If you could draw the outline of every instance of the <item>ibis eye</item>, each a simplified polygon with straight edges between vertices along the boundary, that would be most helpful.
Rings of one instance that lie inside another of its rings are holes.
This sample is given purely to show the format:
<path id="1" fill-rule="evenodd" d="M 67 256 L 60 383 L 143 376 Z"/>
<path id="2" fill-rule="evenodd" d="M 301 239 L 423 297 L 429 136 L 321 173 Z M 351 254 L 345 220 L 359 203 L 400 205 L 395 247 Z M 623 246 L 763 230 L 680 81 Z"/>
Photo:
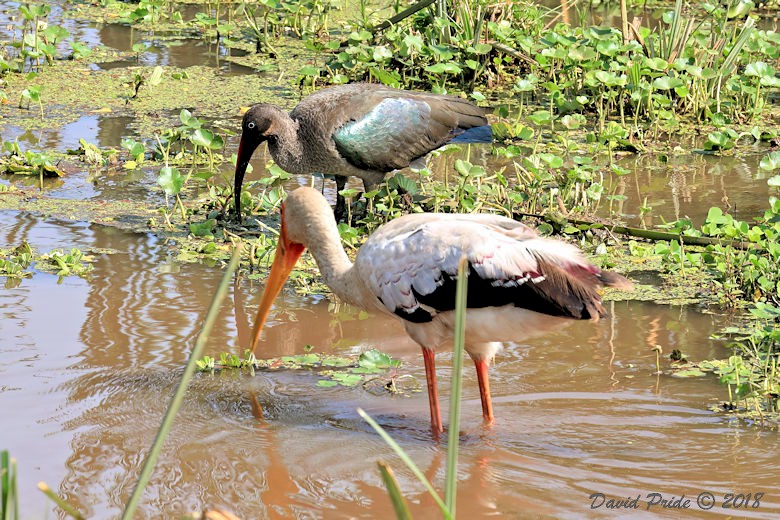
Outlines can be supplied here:
<path id="1" fill-rule="evenodd" d="M 249 122 L 247 125 L 248 128 L 250 129 L 254 129 L 256 125 L 254 122 Z"/>

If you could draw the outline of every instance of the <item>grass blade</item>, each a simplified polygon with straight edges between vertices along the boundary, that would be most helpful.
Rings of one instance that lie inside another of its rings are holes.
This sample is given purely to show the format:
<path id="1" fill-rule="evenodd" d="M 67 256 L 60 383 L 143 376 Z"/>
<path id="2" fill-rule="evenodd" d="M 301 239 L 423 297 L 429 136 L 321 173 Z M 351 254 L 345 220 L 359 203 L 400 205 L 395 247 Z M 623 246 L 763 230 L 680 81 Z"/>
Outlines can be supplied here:
<path id="1" fill-rule="evenodd" d="M 430 482 L 419 468 L 414 462 L 387 432 L 377 423 L 362 409 L 358 407 L 357 412 L 385 441 L 396 453 L 418 479 L 422 483 L 439 506 L 446 520 L 452 520 L 452 516 L 443 501 Z"/>
<path id="2" fill-rule="evenodd" d="M 18 520 L 17 486 L 16 477 L 16 461 L 12 458 L 6 449 L 0 452 L 0 520 Z"/>
<path id="3" fill-rule="evenodd" d="M 456 294 L 455 320 L 454 327 L 452 373 L 449 418 L 446 473 L 445 482 L 445 503 L 451 515 L 455 518 L 457 482 L 457 467 L 459 443 L 459 431 L 462 379 L 463 354 L 465 339 L 465 329 L 468 276 L 467 268 L 468 264 L 465 254 L 459 261 Z"/>
<path id="4" fill-rule="evenodd" d="M 387 489 L 398 520 L 411 520 L 412 518 L 406 502 L 401 492 L 399 485 L 391 468 L 387 463 L 380 461 L 377 464 L 383 481 Z"/>
<path id="5" fill-rule="evenodd" d="M 200 332 L 196 340 L 179 384 L 171 401 L 145 461 L 134 490 L 126 505 L 121 519 L 126 520 L 132 519 L 143 491 L 151 475 L 162 447 L 163 443 L 169 432 L 176 414 L 181 405 L 189 383 L 196 370 L 196 361 L 201 358 L 202 352 L 218 314 L 221 303 L 227 293 L 232 275 L 236 268 L 240 257 L 241 245 L 234 248 L 232 257 L 209 307 L 207 314 Z"/>
<path id="6" fill-rule="evenodd" d="M 38 487 L 46 496 L 56 503 L 58 507 L 71 517 L 77 520 L 84 520 L 85 517 L 73 506 L 59 496 L 44 482 L 39 482 Z"/>
<path id="7" fill-rule="evenodd" d="M 10 515 L 10 503 L 9 499 L 12 494 L 9 484 L 10 474 L 9 453 L 6 449 L 0 452 L 0 519 L 4 520 L 8 520 Z"/>

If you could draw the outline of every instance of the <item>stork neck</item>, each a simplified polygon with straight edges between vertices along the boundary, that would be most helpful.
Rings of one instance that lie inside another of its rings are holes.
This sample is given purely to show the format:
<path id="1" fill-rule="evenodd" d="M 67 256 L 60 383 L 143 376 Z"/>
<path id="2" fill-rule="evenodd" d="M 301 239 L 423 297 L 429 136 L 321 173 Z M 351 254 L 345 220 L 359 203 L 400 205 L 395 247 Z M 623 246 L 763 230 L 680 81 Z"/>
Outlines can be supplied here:
<path id="1" fill-rule="evenodd" d="M 357 306 L 361 306 L 363 297 L 360 282 L 354 275 L 353 264 L 342 247 L 336 224 L 331 215 L 328 215 L 329 223 L 321 228 L 313 220 L 307 228 L 317 236 L 309 237 L 308 247 L 317 264 L 325 283 L 340 299 Z"/>

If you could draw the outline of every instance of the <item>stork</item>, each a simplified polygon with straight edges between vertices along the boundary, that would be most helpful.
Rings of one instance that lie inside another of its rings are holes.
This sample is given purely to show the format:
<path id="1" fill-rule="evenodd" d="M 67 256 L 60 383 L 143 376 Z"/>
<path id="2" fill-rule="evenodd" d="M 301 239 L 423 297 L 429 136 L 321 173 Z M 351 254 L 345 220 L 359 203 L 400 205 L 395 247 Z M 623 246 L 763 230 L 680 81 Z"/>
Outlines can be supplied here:
<path id="1" fill-rule="evenodd" d="M 258 311 L 250 346 L 255 351 L 270 308 L 304 250 L 308 249 L 314 258 L 326 285 L 345 302 L 365 310 L 394 316 L 402 322 L 409 336 L 421 346 L 424 359 L 432 429 L 435 434 L 443 431 L 435 371 L 435 351 L 452 344 L 453 336 L 456 280 L 459 260 L 465 255 L 468 265 L 468 274 L 465 347 L 476 367 L 484 421 L 491 424 L 494 418 L 487 370 L 502 343 L 526 336 L 528 329 L 543 319 L 598 319 L 606 315 L 598 290 L 602 285 L 630 289 L 632 283 L 621 275 L 600 269 L 587 261 L 577 247 L 562 241 L 541 236 L 532 228 L 506 217 L 488 214 L 447 214 L 429 213 L 409 214 L 390 221 L 375 231 L 360 248 L 353 264 L 342 247 L 336 223 L 328 203 L 321 193 L 311 188 L 302 187 L 291 192 L 281 209 L 281 229 L 275 256 Z"/>

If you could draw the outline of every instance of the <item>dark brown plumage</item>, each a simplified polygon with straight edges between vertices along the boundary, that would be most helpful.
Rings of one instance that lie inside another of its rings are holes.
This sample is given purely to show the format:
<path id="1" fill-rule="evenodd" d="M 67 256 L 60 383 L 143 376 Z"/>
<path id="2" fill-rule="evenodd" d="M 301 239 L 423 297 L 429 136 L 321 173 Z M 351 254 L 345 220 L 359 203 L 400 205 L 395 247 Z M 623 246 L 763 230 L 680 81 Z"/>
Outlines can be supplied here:
<path id="1" fill-rule="evenodd" d="M 245 171 L 252 154 L 259 144 L 267 140 L 271 156 L 282 169 L 293 174 L 335 174 L 339 192 L 350 175 L 362 178 L 366 190 L 370 190 L 383 180 L 386 173 L 409 166 L 414 161 L 454 139 L 471 142 L 490 140 L 490 133 L 484 109 L 459 97 L 401 90 L 375 84 L 357 83 L 323 89 L 305 98 L 289 114 L 273 105 L 262 103 L 253 106 L 244 116 L 234 182 L 236 215 L 240 218 L 240 195 Z M 339 198 L 336 211 L 343 210 L 343 199 Z M 478 135 L 466 131 L 482 127 Z"/>

